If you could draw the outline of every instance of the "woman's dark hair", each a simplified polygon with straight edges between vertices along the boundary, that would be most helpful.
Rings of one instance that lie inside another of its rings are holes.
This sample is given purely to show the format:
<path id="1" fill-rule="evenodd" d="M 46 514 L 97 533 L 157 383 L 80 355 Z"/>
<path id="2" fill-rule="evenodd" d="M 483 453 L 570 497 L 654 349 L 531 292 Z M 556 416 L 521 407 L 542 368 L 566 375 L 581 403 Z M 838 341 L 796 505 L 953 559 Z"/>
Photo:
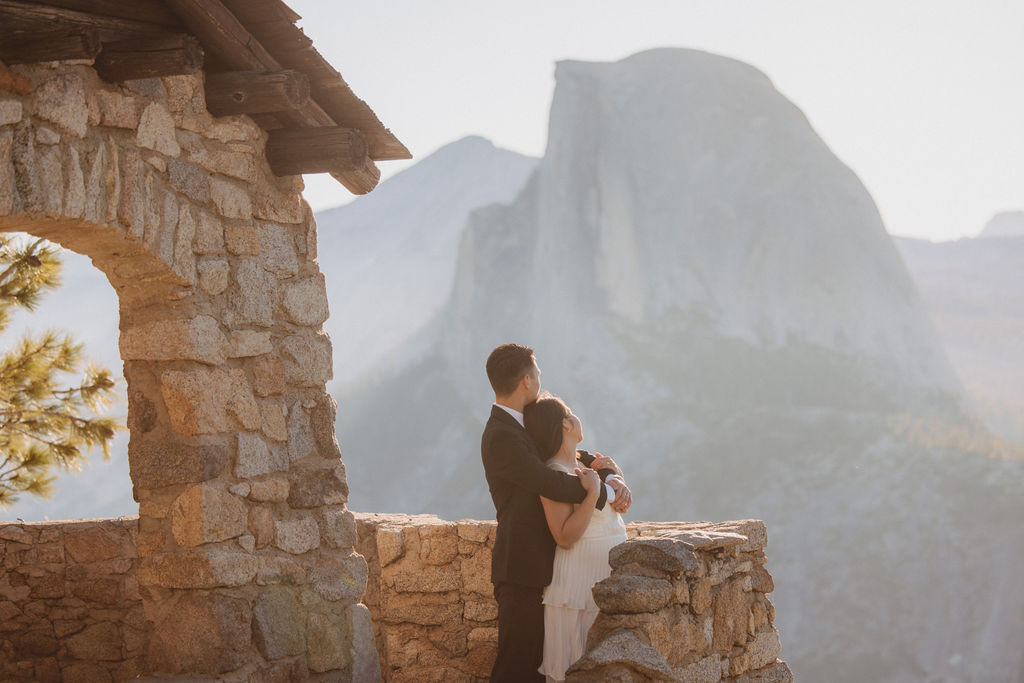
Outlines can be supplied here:
<path id="1" fill-rule="evenodd" d="M 563 400 L 550 394 L 544 393 L 534 402 L 525 406 L 524 411 L 524 425 L 527 432 L 536 445 L 540 459 L 545 462 L 555 455 L 561 446 L 563 433 L 562 420 L 569 416 L 570 412 Z"/>

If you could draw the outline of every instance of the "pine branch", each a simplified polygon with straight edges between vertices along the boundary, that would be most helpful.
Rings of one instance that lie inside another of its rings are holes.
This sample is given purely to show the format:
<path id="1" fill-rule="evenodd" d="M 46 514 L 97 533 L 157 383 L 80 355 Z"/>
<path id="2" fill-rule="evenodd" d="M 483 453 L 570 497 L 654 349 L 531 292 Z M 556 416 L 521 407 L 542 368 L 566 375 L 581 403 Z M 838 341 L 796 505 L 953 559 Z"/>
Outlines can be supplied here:
<path id="1" fill-rule="evenodd" d="M 58 451 L 66 446 L 58 441 L 50 441 L 40 436 L 35 432 L 22 429 L 12 424 L 11 423 L 0 425 L 0 429 L 8 429 L 24 436 L 29 439 L 36 441 L 45 445 L 54 451 Z M 21 463 L 18 468 L 22 467 L 25 463 Z"/>
<path id="2" fill-rule="evenodd" d="M 100 409 L 112 403 L 117 383 L 108 369 L 88 366 L 75 387 L 62 381 L 62 374 L 77 374 L 84 348 L 69 336 L 55 331 L 47 331 L 37 338 L 25 336 L 0 357 L 0 506 L 10 505 L 23 492 L 44 496 L 52 492 L 54 477 L 48 474 L 54 467 L 75 468 L 86 458 L 84 451 L 99 447 L 105 459 L 109 457 L 111 441 L 123 426 L 114 418 L 100 415 Z M 39 238 L 27 241 L 0 235 L 0 333 L 10 321 L 10 311 L 18 307 L 33 310 L 44 293 L 59 286 L 61 265 L 58 250 Z"/>
<path id="3" fill-rule="evenodd" d="M 42 261 L 33 255 L 34 249 L 46 240 L 40 238 L 30 245 L 26 251 L 21 257 L 14 260 L 0 275 L 0 285 L 2 285 L 26 262 L 33 266 L 40 266 Z M 35 259 L 30 261 L 29 259 Z"/>

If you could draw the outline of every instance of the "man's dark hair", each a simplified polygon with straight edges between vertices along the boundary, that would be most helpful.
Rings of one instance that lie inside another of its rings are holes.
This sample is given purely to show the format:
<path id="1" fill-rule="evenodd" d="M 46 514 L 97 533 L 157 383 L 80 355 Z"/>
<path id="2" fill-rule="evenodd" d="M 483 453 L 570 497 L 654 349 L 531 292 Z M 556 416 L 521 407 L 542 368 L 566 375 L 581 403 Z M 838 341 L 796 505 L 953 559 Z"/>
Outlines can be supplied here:
<path id="1" fill-rule="evenodd" d="M 507 396 L 513 393 L 519 383 L 531 368 L 534 362 L 534 350 L 529 347 L 511 343 L 499 346 L 492 351 L 487 360 L 486 365 L 487 376 L 494 391 L 497 396 Z"/>

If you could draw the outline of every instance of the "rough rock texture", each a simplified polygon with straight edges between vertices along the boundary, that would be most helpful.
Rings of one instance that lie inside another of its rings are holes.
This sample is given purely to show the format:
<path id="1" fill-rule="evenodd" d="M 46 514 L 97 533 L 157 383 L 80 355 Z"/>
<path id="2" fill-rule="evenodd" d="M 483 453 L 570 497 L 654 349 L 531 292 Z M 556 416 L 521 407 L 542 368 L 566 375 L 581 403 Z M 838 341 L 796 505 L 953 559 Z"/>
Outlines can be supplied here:
<path id="1" fill-rule="evenodd" d="M 307 563 L 282 557 L 256 558 L 253 535 L 246 553 L 242 535 L 233 546 L 203 544 L 187 553 L 138 554 L 148 541 L 140 529 L 147 521 L 132 517 L 64 522 L 0 523 L 0 680 L 125 681 L 156 669 L 175 676 L 212 676 L 222 680 L 310 680 L 309 670 L 333 680 L 373 681 L 381 676 L 369 610 L 358 603 L 367 585 L 367 561 L 351 550 L 356 538 L 355 520 L 349 511 L 328 509 L 324 515 L 334 551 L 315 555 Z M 234 503 L 225 503 L 229 494 L 198 485 L 187 490 L 171 506 L 170 516 L 197 522 L 184 530 L 189 544 L 204 533 L 234 534 Z M 143 596 L 161 591 L 174 595 L 170 609 L 146 607 Z"/>
<path id="2" fill-rule="evenodd" d="M 678 680 L 683 681 L 793 680 L 786 663 L 777 661 L 781 648 L 771 603 L 755 586 L 754 575 L 766 575 L 764 549 L 767 539 L 763 522 L 752 520 L 720 523 L 632 523 L 627 526 L 630 540 L 611 551 L 612 576 L 595 586 L 595 599 L 603 610 L 590 634 L 589 649 L 570 679 L 588 681 Z M 490 580 L 490 555 L 496 527 L 494 521 L 445 521 L 431 515 L 357 514 L 358 550 L 370 566 L 364 601 L 372 615 L 384 678 L 393 681 L 486 681 L 493 663 L 497 636 L 497 609 Z M 761 577 L 756 584 L 762 588 L 771 582 Z"/>
<path id="3" fill-rule="evenodd" d="M 147 623 L 136 576 L 139 564 L 136 542 L 139 521 L 135 518 L 50 523 L 0 524 L 0 676 L 0 680 L 81 680 L 85 681 L 124 680 L 135 677 L 143 670 L 144 646 L 152 627 Z"/>
<path id="4" fill-rule="evenodd" d="M 490 581 L 490 549 L 494 543 L 495 523 L 466 520 L 458 522 L 444 521 L 430 515 L 355 514 L 359 540 L 357 548 L 368 564 L 367 586 L 363 599 L 372 616 L 383 675 L 389 681 L 486 681 L 496 652 L 497 632 L 497 610 Z"/>
<path id="5" fill-rule="evenodd" d="M 568 671 L 567 682 L 670 680 L 685 681 L 794 680 L 786 664 L 777 659 L 783 648 L 773 622 L 774 609 L 760 588 L 772 587 L 764 565 L 767 539 L 764 524 L 756 519 L 718 524 L 638 523 L 630 526 L 631 539 L 609 552 L 612 575 L 594 586 L 594 597 L 602 611 L 589 633 L 586 654 Z M 755 589 L 754 573 L 760 578 Z M 678 562 L 680 556 L 692 561 Z"/>
<path id="6" fill-rule="evenodd" d="M 264 154 L 265 134 L 247 116 L 212 118 L 203 102 L 203 74 L 106 84 L 85 61 L 12 66 L 34 89 L 24 98 L 0 92 L 0 230 L 25 231 L 90 257 L 118 293 L 121 351 L 128 388 L 129 462 L 140 518 L 133 522 L 1 526 L 0 678 L 48 680 L 123 680 L 138 676 L 256 680 L 306 679 L 311 671 L 328 680 L 367 680 L 378 671 L 370 621 L 357 607 L 365 580 L 365 564 L 353 551 L 356 538 L 345 505 L 349 491 L 337 442 L 316 435 L 307 410 L 316 408 L 333 430 L 333 405 L 324 384 L 332 372 L 331 344 L 321 327 L 328 314 L 325 280 L 315 260 L 316 225 L 301 195 L 302 179 L 272 175 Z"/>
<path id="7" fill-rule="evenodd" d="M 486 681 L 492 666 L 497 638 L 497 610 L 489 577 L 494 521 L 444 521 L 429 515 L 353 514 L 344 509 L 326 508 L 314 521 L 329 531 L 323 547 L 302 557 L 279 552 L 257 558 L 233 542 L 201 545 L 188 553 L 138 555 L 146 544 L 146 518 L 0 525 L 0 560 L 5 570 L 0 587 L 0 677 L 15 679 L 126 680 L 154 668 L 181 677 L 189 674 L 226 680 L 310 680 L 321 674 L 337 681 L 339 670 L 351 680 L 426 681 Z M 777 660 L 781 648 L 772 605 L 761 590 L 770 586 L 763 550 L 767 541 L 763 522 L 744 521 L 720 523 L 629 523 L 630 540 L 610 552 L 613 574 L 594 588 L 602 612 L 590 633 L 589 649 L 569 679 L 583 681 L 791 681 L 788 665 Z M 269 516 L 248 542 L 264 548 L 277 533 Z M 143 607 L 146 592 L 172 592 L 170 609 Z M 194 486 L 170 507 L 204 504 L 209 492 Z M 684 569 L 665 559 L 674 555 L 693 559 Z M 186 583 L 196 590 L 173 591 Z"/>

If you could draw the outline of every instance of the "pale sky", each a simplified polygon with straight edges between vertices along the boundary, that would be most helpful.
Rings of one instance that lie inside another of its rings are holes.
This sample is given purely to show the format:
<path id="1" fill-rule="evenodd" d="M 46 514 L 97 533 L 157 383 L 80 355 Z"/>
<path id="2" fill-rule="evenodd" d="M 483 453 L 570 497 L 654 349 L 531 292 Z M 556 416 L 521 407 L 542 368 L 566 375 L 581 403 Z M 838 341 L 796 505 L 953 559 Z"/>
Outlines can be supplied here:
<path id="1" fill-rule="evenodd" d="M 285 0 L 304 18 L 299 22 L 319 50 L 419 160 L 460 137 L 478 133 L 502 147 L 535 156 L 543 155 L 556 60 L 615 61 L 656 46 L 696 48 L 746 61 L 767 74 L 779 90 L 798 105 L 830 148 L 859 175 L 877 202 L 890 233 L 940 241 L 975 235 L 996 211 L 1024 210 L 1024 1 L 1012 0 L 622 0 L 378 0 L 369 4 L 329 0 Z M 345 203 L 353 198 L 329 176 L 306 176 L 306 196 L 316 211 Z M 414 162 L 379 162 L 385 179 Z"/>

